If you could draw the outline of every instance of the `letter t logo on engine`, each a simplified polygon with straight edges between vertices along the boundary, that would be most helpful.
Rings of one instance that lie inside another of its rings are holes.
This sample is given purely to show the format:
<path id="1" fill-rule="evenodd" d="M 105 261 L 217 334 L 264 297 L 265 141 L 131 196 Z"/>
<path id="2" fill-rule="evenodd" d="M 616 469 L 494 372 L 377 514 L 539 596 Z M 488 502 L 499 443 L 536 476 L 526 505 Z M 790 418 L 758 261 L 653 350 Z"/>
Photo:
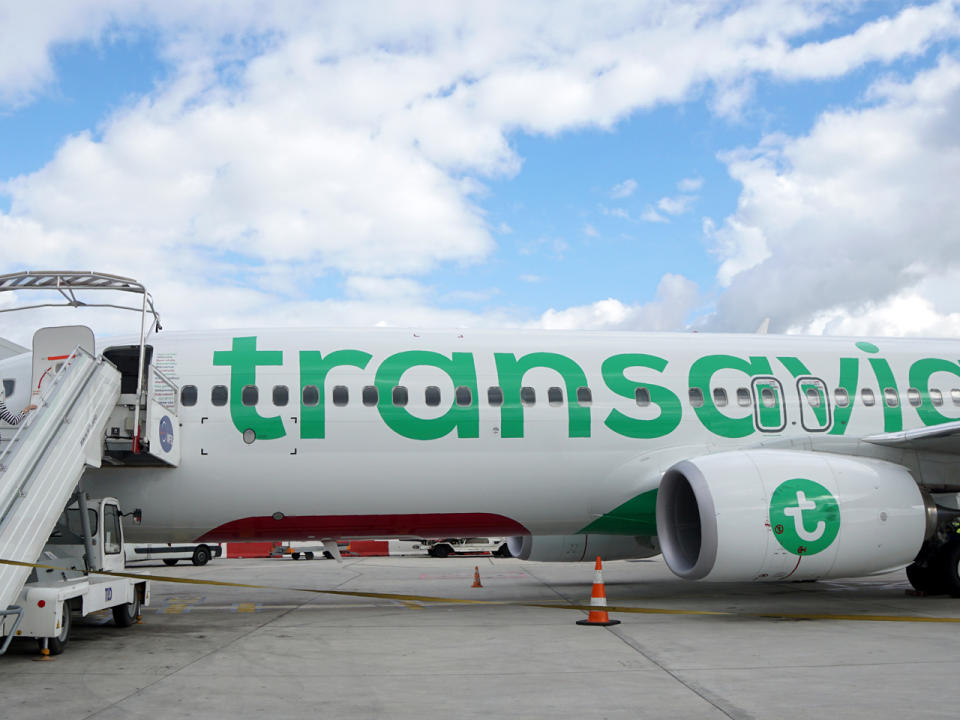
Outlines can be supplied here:
<path id="1" fill-rule="evenodd" d="M 769 514 L 771 527 L 778 542 L 789 552 L 798 555 L 811 555 L 821 552 L 830 546 L 838 534 L 840 525 L 839 503 L 826 487 L 809 479 L 795 478 L 781 483 L 772 494 Z"/>

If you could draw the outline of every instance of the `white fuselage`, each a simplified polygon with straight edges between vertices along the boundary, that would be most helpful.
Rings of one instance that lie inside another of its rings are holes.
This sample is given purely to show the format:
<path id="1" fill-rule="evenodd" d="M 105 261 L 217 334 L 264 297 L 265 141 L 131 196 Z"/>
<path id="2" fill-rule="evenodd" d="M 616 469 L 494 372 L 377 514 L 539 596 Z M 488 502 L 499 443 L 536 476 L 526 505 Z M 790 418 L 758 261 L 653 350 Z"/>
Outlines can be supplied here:
<path id="1" fill-rule="evenodd" d="M 655 491 L 664 470 L 681 459 L 729 449 L 765 446 L 846 451 L 867 435 L 921 427 L 960 418 L 960 341 L 820 338 L 789 336 L 554 332 L 268 329 L 161 334 L 150 339 L 154 363 L 183 387 L 196 388 L 196 402 L 179 409 L 180 467 L 107 467 L 87 472 L 84 482 L 93 495 L 118 497 L 124 510 L 143 509 L 143 525 L 128 528 L 130 539 L 168 541 L 345 537 L 554 535 L 582 532 L 632 500 Z M 652 517 L 625 512 L 605 525 L 603 532 L 654 535 Z M 0 363 L 0 375 L 20 373 L 23 360 Z M 940 486 L 952 465 L 918 481 Z M 229 398 L 223 406 L 211 402 L 215 386 L 225 386 Z M 379 388 L 376 404 L 363 404 L 365 386 Z M 395 404 L 395 386 L 406 388 L 406 405 Z M 534 402 L 522 402 L 520 387 L 534 389 Z M 491 403 L 491 388 L 501 388 L 504 404 Z"/>

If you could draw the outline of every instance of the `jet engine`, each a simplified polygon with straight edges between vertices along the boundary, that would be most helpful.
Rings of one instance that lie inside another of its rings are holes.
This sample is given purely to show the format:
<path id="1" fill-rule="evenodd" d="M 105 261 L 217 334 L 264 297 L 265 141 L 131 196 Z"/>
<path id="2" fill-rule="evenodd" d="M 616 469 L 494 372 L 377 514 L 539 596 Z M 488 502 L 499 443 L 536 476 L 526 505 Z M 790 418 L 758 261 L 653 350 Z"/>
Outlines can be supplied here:
<path id="1" fill-rule="evenodd" d="M 512 537 L 507 540 L 508 548 L 512 556 L 524 560 L 544 562 L 569 562 L 592 561 L 599 555 L 605 560 L 644 558 L 658 554 L 661 550 L 647 537 L 586 534 L 584 535 L 557 535 L 523 536 Z"/>
<path id="2" fill-rule="evenodd" d="M 882 573 L 911 563 L 925 540 L 937 530 L 937 506 L 919 487 L 906 468 L 889 462 L 825 453 L 778 450 L 754 450 L 717 453 L 681 461 L 668 468 L 659 487 L 656 511 L 658 538 L 666 563 L 679 578 L 716 581 L 793 580 L 859 576 Z"/>

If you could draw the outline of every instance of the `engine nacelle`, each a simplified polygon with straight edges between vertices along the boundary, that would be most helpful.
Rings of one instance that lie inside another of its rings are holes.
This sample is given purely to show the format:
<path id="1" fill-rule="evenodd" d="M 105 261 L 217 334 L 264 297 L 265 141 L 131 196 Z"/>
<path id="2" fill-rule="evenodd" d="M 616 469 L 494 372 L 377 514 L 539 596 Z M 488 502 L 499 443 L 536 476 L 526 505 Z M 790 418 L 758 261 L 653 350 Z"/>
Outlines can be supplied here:
<path id="1" fill-rule="evenodd" d="M 567 562 L 594 561 L 598 555 L 604 560 L 644 558 L 657 555 L 660 551 L 651 538 L 627 536 L 587 534 L 585 535 L 552 535 L 511 537 L 507 539 L 508 548 L 512 556 L 524 560 L 543 562 Z"/>
<path id="2" fill-rule="evenodd" d="M 936 505 L 920 489 L 906 468 L 888 462 L 822 453 L 779 450 L 755 450 L 718 453 L 682 461 L 667 469 L 659 487 L 656 514 L 659 543 L 668 566 L 679 578 L 724 581 L 803 579 L 861 576 L 889 571 L 910 564 L 936 527 Z"/>

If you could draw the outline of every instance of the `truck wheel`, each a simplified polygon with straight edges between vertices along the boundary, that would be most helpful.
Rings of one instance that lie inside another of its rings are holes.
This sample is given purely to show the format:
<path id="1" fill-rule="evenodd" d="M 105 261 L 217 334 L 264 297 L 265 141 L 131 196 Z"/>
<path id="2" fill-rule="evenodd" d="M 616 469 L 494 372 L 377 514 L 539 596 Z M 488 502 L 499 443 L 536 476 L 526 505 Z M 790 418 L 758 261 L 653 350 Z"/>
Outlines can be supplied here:
<path id="1" fill-rule="evenodd" d="M 133 602 L 113 607 L 112 611 L 115 624 L 119 627 L 129 627 L 136 623 L 137 617 L 140 613 L 140 593 L 138 588 L 135 588 L 134 593 L 135 597 Z"/>
<path id="2" fill-rule="evenodd" d="M 193 553 L 192 562 L 195 566 L 201 566 L 206 564 L 210 559 L 210 552 L 206 545 L 201 545 L 196 548 Z"/>
<path id="3" fill-rule="evenodd" d="M 448 545 L 444 544 L 445 545 L 438 545 L 433 548 L 434 557 L 445 558 L 449 556 L 452 552 L 452 548 Z"/>
<path id="4" fill-rule="evenodd" d="M 292 559 L 297 560 L 299 560 L 300 556 L 300 553 L 298 552 L 293 552 L 295 553 L 291 553 L 291 555 Z"/>
<path id="5" fill-rule="evenodd" d="M 47 638 L 47 646 L 51 655 L 58 655 L 62 653 L 65 647 L 68 642 L 72 624 L 72 619 L 70 607 L 65 604 L 62 609 L 62 622 L 60 632 L 57 636 Z M 38 645 L 42 651 L 42 640 L 38 639 Z"/>
<path id="6" fill-rule="evenodd" d="M 177 564 L 178 560 L 177 558 L 164 558 L 163 563 L 168 566 L 174 566 Z"/>
<path id="7" fill-rule="evenodd" d="M 304 556 L 306 560 L 313 560 L 314 558 L 314 553 L 312 552 L 306 552 Z"/>

